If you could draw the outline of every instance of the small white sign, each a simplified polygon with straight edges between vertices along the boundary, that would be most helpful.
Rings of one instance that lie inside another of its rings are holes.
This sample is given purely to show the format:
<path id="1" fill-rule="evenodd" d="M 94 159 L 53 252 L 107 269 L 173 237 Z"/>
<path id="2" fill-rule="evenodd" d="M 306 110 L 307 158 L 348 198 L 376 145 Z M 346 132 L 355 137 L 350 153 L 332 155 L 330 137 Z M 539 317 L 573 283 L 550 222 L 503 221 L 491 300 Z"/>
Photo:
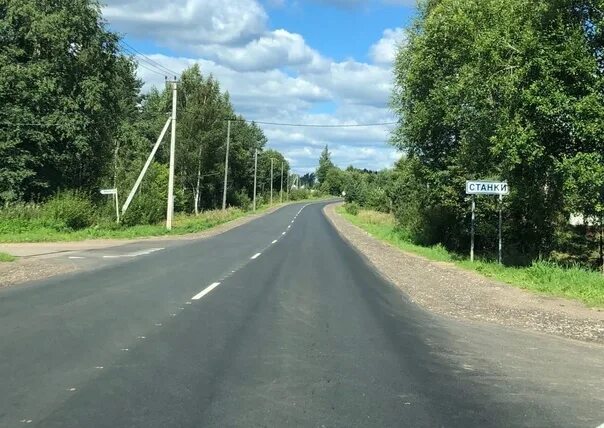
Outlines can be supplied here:
<path id="1" fill-rule="evenodd" d="M 117 189 L 101 189 L 100 192 L 101 194 L 106 195 L 113 195 L 117 194 Z"/>
<path id="2" fill-rule="evenodd" d="M 509 187 L 507 182 L 481 181 L 466 181 L 466 194 L 491 195 L 509 195 Z"/>

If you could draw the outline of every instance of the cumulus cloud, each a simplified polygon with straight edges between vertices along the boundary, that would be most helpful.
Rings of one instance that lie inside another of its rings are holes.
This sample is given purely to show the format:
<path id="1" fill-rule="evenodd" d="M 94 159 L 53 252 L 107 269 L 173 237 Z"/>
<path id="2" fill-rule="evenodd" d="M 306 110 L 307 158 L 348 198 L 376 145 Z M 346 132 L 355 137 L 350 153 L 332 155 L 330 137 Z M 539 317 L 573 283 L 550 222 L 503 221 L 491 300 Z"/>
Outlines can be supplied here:
<path id="1" fill-rule="evenodd" d="M 384 30 L 382 38 L 370 48 L 370 56 L 374 63 L 381 64 L 390 65 L 394 62 L 397 50 L 397 48 L 403 44 L 406 39 L 405 31 L 401 28 L 397 28 L 393 29 L 388 29 Z"/>
<path id="2" fill-rule="evenodd" d="M 392 85 L 391 60 L 396 42 L 403 33 L 400 29 L 387 30 L 370 50 L 371 64 L 353 60 L 334 61 L 309 46 L 301 35 L 282 29 L 268 30 L 266 13 L 256 0 L 154 0 L 110 0 L 103 13 L 114 28 L 128 34 L 152 39 L 156 44 L 166 44 L 167 38 L 180 45 L 188 55 L 172 56 L 161 54 L 147 54 L 148 58 L 178 73 L 197 62 L 205 75 L 213 74 L 230 94 L 236 110 L 249 119 L 274 122 L 332 125 L 391 122 L 395 119 L 387 107 Z M 271 146 L 284 153 L 297 173 L 315 170 L 321 150 L 328 143 L 336 164 L 342 167 L 350 165 L 375 169 L 389 167 L 398 157 L 396 150 L 387 145 L 392 127 L 342 128 L 296 128 L 262 125 Z M 163 85 L 163 77 L 149 70 L 152 66 L 142 57 L 138 75 L 145 83 L 144 89 Z M 318 113 L 324 103 L 333 106 L 328 113 Z"/>
<path id="3" fill-rule="evenodd" d="M 184 44 L 196 45 L 206 43 L 239 44 L 246 42 L 265 32 L 268 18 L 265 11 L 256 0 L 157 0 L 153 1 L 143 0 L 106 0 L 106 5 L 103 9 L 104 16 L 116 30 L 141 37 L 150 37 L 161 43 L 174 47 Z"/>
<path id="4" fill-rule="evenodd" d="M 268 70 L 287 66 L 294 67 L 308 66 L 321 62 L 320 54 L 308 46 L 301 35 L 279 29 L 274 31 L 266 33 L 242 46 L 203 45 L 196 48 L 199 53 L 231 68 L 240 71 L 255 71 Z"/>

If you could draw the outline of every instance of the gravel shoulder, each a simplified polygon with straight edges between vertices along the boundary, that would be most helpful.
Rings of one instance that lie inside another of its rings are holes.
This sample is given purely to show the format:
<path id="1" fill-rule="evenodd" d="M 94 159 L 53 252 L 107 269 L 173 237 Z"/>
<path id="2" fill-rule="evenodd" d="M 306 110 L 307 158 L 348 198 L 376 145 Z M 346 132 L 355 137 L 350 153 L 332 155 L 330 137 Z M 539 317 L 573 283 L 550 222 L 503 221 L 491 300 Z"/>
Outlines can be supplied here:
<path id="1" fill-rule="evenodd" d="M 473 272 L 466 271 L 449 263 L 435 262 L 416 255 L 405 252 L 387 243 L 380 241 L 338 215 L 335 210 L 337 203 L 324 207 L 324 213 L 342 237 L 366 257 L 383 276 L 402 290 L 411 301 L 430 311 L 453 318 L 487 322 L 561 336 L 577 340 L 604 344 L 604 311 L 600 309 L 590 309 L 578 302 L 531 293 L 481 276 Z"/>

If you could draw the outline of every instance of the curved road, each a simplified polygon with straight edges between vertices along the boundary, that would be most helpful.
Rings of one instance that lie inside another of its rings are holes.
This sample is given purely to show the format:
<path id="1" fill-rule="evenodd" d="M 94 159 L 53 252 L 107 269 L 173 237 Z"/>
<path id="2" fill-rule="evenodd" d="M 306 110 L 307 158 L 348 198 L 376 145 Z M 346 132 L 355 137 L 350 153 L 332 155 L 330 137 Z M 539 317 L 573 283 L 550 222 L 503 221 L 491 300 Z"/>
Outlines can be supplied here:
<path id="1" fill-rule="evenodd" d="M 0 291 L 0 427 L 38 426 L 43 427 L 265 427 L 290 426 L 317 427 L 469 427 L 476 426 L 595 427 L 604 421 L 602 348 L 493 326 L 458 322 L 436 317 L 416 307 L 372 269 L 359 254 L 343 241 L 324 217 L 321 204 L 292 205 L 208 240 L 174 242 L 149 252 L 124 249 L 125 258 L 106 258 L 104 265 L 88 271 Z"/>

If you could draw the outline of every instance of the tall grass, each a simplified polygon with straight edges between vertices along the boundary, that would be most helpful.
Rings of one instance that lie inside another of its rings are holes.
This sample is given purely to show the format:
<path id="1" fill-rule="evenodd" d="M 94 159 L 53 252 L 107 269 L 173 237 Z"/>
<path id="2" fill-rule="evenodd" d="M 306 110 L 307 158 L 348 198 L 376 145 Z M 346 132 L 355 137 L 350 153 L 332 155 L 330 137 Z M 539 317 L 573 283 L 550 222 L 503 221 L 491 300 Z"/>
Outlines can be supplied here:
<path id="1" fill-rule="evenodd" d="M 125 239 L 153 236 L 178 235 L 203 231 L 216 226 L 240 218 L 248 213 L 238 208 L 230 208 L 225 211 L 220 210 L 203 212 L 199 216 L 179 214 L 175 216 L 172 231 L 167 231 L 164 224 L 148 225 L 123 226 L 105 221 L 90 227 L 78 230 L 72 230 L 56 228 L 48 225 L 44 219 L 12 219 L 3 222 L 0 216 L 0 242 L 6 243 L 25 242 L 39 242 L 76 241 L 90 239 L 108 238 Z"/>
<path id="2" fill-rule="evenodd" d="M 459 255 L 450 252 L 440 245 L 432 247 L 425 247 L 414 244 L 407 239 L 404 234 L 397 230 L 394 216 L 369 210 L 362 210 L 356 215 L 352 215 L 340 206 L 337 210 L 340 215 L 377 238 L 387 242 L 405 251 L 419 255 L 431 260 L 453 263 L 461 268 L 477 272 L 487 277 L 524 289 L 544 294 L 574 299 L 593 307 L 604 307 L 604 276 L 597 272 L 587 270 L 578 266 L 572 267 L 563 267 L 547 261 L 535 261 L 530 267 L 512 267 L 501 265 L 495 262 L 481 260 L 473 262 Z"/>

